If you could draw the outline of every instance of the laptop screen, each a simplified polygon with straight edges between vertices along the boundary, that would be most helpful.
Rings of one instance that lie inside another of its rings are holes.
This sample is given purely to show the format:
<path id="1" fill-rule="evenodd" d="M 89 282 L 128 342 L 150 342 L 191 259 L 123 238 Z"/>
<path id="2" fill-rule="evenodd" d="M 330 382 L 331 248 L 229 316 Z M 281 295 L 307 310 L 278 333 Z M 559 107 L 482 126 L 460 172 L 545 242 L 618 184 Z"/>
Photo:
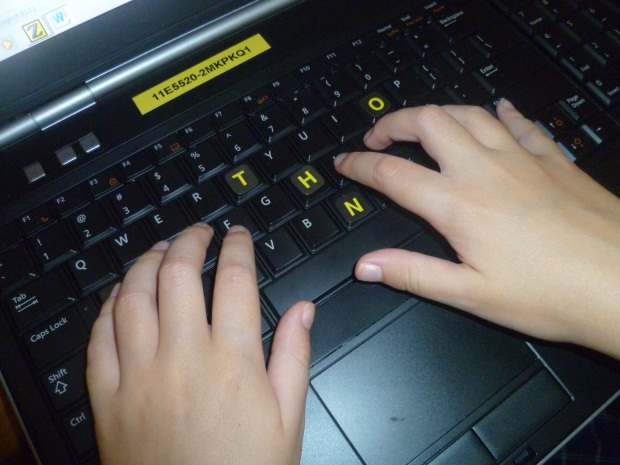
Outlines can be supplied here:
<path id="1" fill-rule="evenodd" d="M 7 59 L 31 47 L 38 45 L 51 38 L 93 18 L 132 0 L 107 0 L 103 2 L 87 2 L 76 0 L 41 0 L 37 1 L 27 0 L 0 0 L 0 61 Z"/>

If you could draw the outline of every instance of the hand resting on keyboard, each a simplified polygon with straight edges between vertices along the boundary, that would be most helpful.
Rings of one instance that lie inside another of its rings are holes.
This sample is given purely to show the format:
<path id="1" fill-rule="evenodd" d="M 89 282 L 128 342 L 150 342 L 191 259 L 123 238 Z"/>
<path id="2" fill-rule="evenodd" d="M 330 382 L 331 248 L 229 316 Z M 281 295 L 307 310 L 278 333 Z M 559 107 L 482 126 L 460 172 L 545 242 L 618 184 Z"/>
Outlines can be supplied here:
<path id="1" fill-rule="evenodd" d="M 304 421 L 304 408 L 308 384 L 309 331 L 314 315 L 314 306 L 306 301 L 294 305 L 281 320 L 273 343 L 269 369 L 265 370 L 264 356 L 261 344 L 259 298 L 256 286 L 255 261 L 251 237 L 243 227 L 233 227 L 223 241 L 215 286 L 211 326 L 207 321 L 200 272 L 213 232 L 208 225 L 186 228 L 168 249 L 168 243 L 158 243 L 137 261 L 104 305 L 94 327 L 89 344 L 87 377 L 102 464 L 290 464 L 299 461 Z"/>
<path id="2" fill-rule="evenodd" d="M 549 139 L 505 101 L 498 108 L 499 121 L 480 108 L 431 106 L 402 110 L 384 117 L 364 139 L 370 149 L 382 150 L 395 141 L 420 142 L 441 168 L 439 173 L 400 158 L 370 152 L 345 154 L 336 159 L 338 172 L 381 191 L 400 204 L 427 219 L 450 242 L 462 262 L 457 264 L 401 250 L 379 250 L 361 257 L 355 272 L 361 280 L 377 281 L 464 309 L 486 319 L 538 337 L 574 342 L 620 357 L 620 267 L 620 202 L 567 160 Z M 90 339 L 87 376 L 102 464 L 291 464 L 299 461 L 302 436 L 305 398 L 308 386 L 309 332 L 315 308 L 307 302 L 296 303 L 279 321 L 269 366 L 265 371 L 260 335 L 260 318 L 252 242 L 246 230 L 235 228 L 225 237 L 219 259 L 212 310 L 212 325 L 207 322 L 200 272 L 212 230 L 204 225 L 187 228 L 170 246 L 160 242 L 137 261 L 103 307 Z"/>
<path id="3" fill-rule="evenodd" d="M 576 343 L 620 358 L 620 200 L 604 189 L 567 159 L 552 141 L 505 100 L 497 108 L 498 120 L 481 108 L 458 106 L 409 108 L 386 116 L 365 136 L 365 143 L 370 149 L 381 151 L 396 141 L 419 142 L 442 169 L 436 172 L 402 159 L 370 152 L 345 154 L 336 159 L 337 170 L 344 175 L 383 192 L 399 204 L 423 217 L 445 236 L 457 253 L 461 263 L 457 264 L 403 250 L 382 250 L 367 254 L 357 263 L 356 276 L 361 280 L 376 281 L 457 307 L 504 326 L 544 339 Z"/>

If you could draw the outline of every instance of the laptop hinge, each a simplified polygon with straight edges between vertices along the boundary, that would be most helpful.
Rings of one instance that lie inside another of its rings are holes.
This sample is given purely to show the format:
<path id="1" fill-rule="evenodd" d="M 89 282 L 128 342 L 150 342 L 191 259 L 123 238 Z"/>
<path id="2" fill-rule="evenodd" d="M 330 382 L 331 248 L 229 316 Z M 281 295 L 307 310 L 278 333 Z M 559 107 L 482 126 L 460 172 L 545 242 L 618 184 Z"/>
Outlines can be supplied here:
<path id="1" fill-rule="evenodd" d="M 103 97 L 164 66 L 234 32 L 255 22 L 303 0 L 255 0 L 255 1 L 224 16 L 188 32 L 182 36 L 157 47 L 89 80 L 83 85 L 63 95 L 0 127 L 0 150 L 5 148 L 41 130 L 45 130 L 74 115 L 94 105 Z"/>

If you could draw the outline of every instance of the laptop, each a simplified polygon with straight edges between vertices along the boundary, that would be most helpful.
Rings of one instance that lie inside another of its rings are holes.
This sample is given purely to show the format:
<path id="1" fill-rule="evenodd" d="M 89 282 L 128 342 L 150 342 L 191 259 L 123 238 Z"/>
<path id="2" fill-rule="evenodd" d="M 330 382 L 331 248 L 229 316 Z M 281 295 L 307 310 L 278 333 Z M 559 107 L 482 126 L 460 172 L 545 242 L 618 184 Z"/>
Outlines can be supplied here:
<path id="1" fill-rule="evenodd" d="M 172 240 L 181 229 L 201 219 L 215 226 L 216 240 L 205 261 L 203 279 L 206 300 L 210 298 L 219 242 L 231 224 L 245 224 L 255 239 L 266 360 L 278 317 L 297 299 L 312 299 L 316 306 L 302 464 L 542 464 L 619 394 L 619 363 L 585 349 L 533 340 L 433 302 L 353 279 L 353 265 L 361 254 L 382 247 L 401 247 L 455 260 L 454 252 L 431 227 L 378 194 L 339 176 L 331 164 L 336 153 L 363 148 L 362 136 L 381 115 L 405 106 L 452 103 L 481 105 L 490 111 L 505 96 L 553 138 L 568 157 L 615 193 L 620 193 L 620 13 L 616 4 L 605 0 L 439 0 L 339 2 L 319 0 L 193 0 L 0 1 L 0 368 L 2 382 L 39 464 L 97 464 L 97 451 L 84 375 L 88 336 L 102 301 L 139 255 L 159 239 Z M 433 167 L 430 159 L 416 144 L 394 144 L 387 152 Z"/>

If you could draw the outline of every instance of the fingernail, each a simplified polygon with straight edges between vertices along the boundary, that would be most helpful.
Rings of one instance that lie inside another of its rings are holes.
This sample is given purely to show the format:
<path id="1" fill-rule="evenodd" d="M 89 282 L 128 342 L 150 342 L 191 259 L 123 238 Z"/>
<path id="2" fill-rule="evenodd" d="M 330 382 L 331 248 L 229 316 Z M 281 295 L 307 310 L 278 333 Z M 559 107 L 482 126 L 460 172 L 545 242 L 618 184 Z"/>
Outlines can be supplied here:
<path id="1" fill-rule="evenodd" d="M 358 267 L 356 275 L 359 280 L 370 282 L 381 282 L 383 278 L 382 268 L 377 265 L 369 263 L 361 263 Z"/>
<path id="2" fill-rule="evenodd" d="M 154 244 L 152 248 L 156 250 L 163 251 L 167 251 L 171 244 L 166 241 L 160 241 L 155 244 Z"/>
<path id="3" fill-rule="evenodd" d="M 309 332 L 311 328 L 314 320 L 315 312 L 315 307 L 313 303 L 308 303 L 304 308 L 302 314 L 302 324 Z"/>
<path id="4" fill-rule="evenodd" d="M 227 234 L 229 233 L 240 232 L 248 232 L 247 228 L 241 225 L 234 225 L 228 229 Z"/>
<path id="5" fill-rule="evenodd" d="M 115 284 L 110 293 L 110 298 L 114 298 L 117 297 L 120 291 L 121 286 L 121 282 L 119 282 Z"/>
<path id="6" fill-rule="evenodd" d="M 342 153 L 335 157 L 334 161 L 334 165 L 335 167 L 339 166 L 347 154 L 348 153 Z"/>
<path id="7" fill-rule="evenodd" d="M 200 227 L 204 228 L 209 229 L 212 227 L 206 223 L 202 222 L 198 222 L 193 225 L 193 226 Z"/>
<path id="8" fill-rule="evenodd" d="M 516 109 L 512 102 L 505 98 L 500 102 L 501 105 L 507 109 L 513 110 L 517 110 Z"/>

